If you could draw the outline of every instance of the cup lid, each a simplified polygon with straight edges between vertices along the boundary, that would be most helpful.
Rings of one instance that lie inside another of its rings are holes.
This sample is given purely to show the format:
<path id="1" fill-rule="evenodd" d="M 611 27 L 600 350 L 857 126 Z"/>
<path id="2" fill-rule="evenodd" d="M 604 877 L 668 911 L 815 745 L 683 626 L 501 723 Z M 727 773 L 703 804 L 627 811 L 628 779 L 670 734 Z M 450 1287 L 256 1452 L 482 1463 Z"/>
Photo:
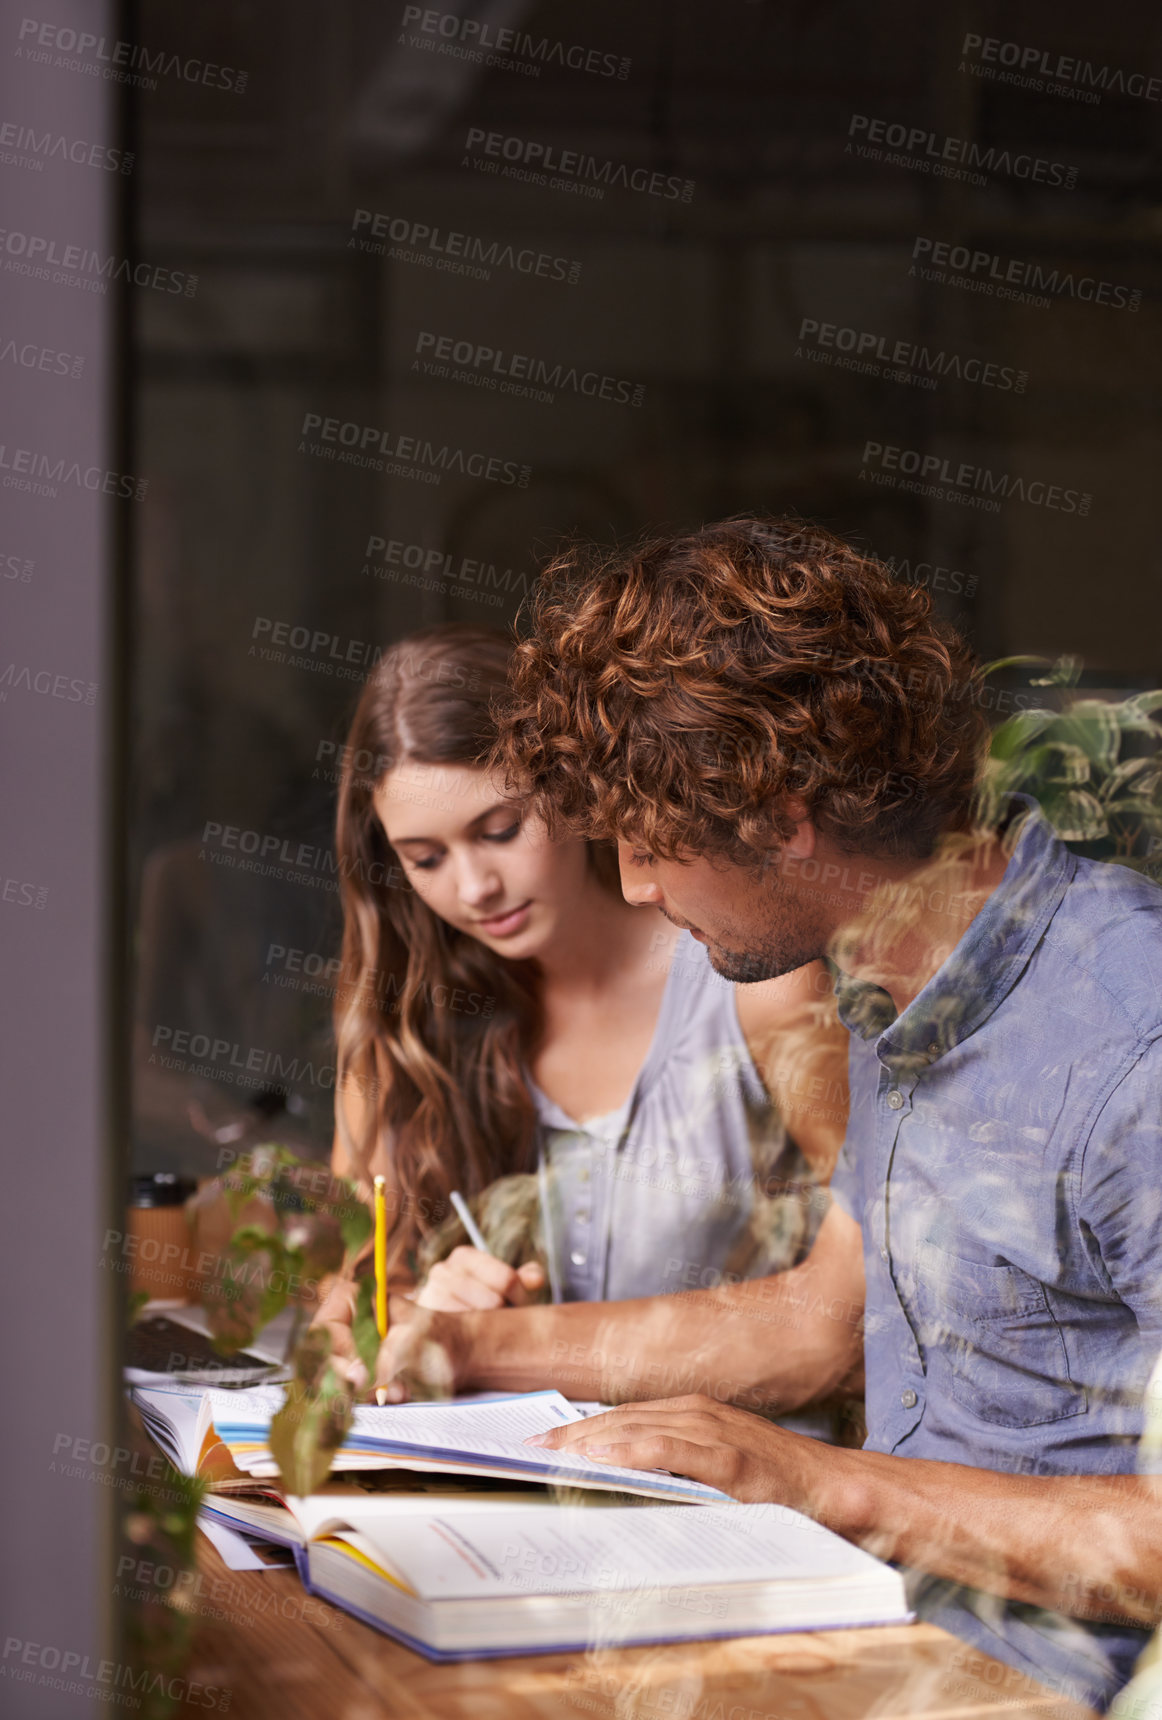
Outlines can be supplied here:
<path id="1" fill-rule="evenodd" d="M 129 1203 L 131 1207 L 144 1208 L 165 1207 L 182 1205 L 196 1190 L 197 1184 L 194 1178 L 171 1172 L 157 1172 L 135 1175 L 130 1180 L 130 1190 Z"/>

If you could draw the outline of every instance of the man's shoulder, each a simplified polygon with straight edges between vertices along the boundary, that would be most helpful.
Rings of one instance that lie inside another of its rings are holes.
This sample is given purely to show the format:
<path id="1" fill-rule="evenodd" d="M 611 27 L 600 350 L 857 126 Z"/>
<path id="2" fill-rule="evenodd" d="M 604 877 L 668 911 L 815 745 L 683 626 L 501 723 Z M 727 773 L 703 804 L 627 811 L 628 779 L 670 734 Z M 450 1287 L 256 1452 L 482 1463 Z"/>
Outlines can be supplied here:
<path id="1" fill-rule="evenodd" d="M 1138 1037 L 1149 1037 L 1162 1029 L 1162 886 L 1127 866 L 1078 857 L 1075 871 L 1045 936 L 1045 951 L 1070 970 L 1070 980 L 1083 988 L 1096 987 L 1121 1011 L 1126 1027 Z"/>

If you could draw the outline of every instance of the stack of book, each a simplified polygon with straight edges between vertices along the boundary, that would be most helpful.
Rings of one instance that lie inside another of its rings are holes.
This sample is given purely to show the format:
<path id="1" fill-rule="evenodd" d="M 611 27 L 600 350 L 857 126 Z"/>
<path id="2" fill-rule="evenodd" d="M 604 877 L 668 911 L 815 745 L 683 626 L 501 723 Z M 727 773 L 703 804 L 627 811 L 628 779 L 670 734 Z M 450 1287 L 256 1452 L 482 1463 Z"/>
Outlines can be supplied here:
<path id="1" fill-rule="evenodd" d="M 327 1486 L 306 1499 L 283 1492 L 267 1442 L 270 1421 L 283 1400 L 279 1387 L 228 1391 L 138 1387 L 133 1394 L 146 1428 L 177 1469 L 208 1478 L 207 1513 L 220 1524 L 292 1548 L 305 1587 L 436 1661 L 902 1622 L 910 1618 L 899 1573 L 810 1520 L 779 1505 L 742 1505 L 711 1488 L 663 1472 L 628 1470 L 522 1443 L 528 1435 L 581 1419 L 581 1412 L 557 1392 L 358 1409 Z"/>

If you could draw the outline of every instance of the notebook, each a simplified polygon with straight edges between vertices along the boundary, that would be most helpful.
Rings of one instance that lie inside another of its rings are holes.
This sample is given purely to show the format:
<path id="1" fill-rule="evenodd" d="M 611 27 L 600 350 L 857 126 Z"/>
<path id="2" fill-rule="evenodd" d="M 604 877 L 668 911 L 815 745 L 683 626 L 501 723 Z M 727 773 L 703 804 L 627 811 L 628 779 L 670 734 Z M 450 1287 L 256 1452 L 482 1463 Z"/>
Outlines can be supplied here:
<path id="1" fill-rule="evenodd" d="M 495 1505 L 417 1502 L 404 1513 L 369 1515 L 356 1508 L 346 1526 L 324 1516 L 306 1548 L 304 1580 L 309 1589 L 436 1662 L 905 1622 L 909 1621 L 902 1575 L 803 1516 L 776 1505 L 613 1507 L 601 1510 L 536 1502 Z"/>
<path id="2" fill-rule="evenodd" d="M 397 1468 L 417 1472 L 489 1476 L 554 1485 L 622 1491 L 665 1500 L 697 1503 L 722 1502 L 728 1497 L 719 1490 L 660 1471 L 643 1471 L 603 1464 L 583 1456 L 523 1445 L 526 1436 L 585 1418 L 556 1390 L 505 1397 L 355 1408 L 353 1426 L 335 1457 L 333 1473 Z M 261 1387 L 232 1391 L 138 1387 L 132 1393 L 147 1430 L 178 1470 L 221 1480 L 243 1473 L 254 1479 L 278 1479 L 278 1470 L 267 1444 L 268 1425 L 285 1398 L 281 1387 Z"/>

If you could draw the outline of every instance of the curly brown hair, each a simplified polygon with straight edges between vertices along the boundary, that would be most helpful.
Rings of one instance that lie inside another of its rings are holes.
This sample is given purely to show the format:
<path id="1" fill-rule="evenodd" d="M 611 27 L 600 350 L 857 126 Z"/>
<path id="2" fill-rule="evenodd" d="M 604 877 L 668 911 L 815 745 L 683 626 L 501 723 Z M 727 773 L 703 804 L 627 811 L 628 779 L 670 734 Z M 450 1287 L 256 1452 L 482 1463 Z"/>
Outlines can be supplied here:
<path id="1" fill-rule="evenodd" d="M 564 550 L 545 568 L 532 604 L 529 630 L 515 652 L 511 691 L 497 711 L 499 739 L 494 761 L 533 800 L 555 833 L 622 839 L 668 859 L 695 853 L 754 866 L 794 831 L 787 800 L 797 796 L 821 830 L 848 852 L 926 859 L 943 831 L 969 828 L 986 726 L 979 695 L 979 671 L 959 634 L 935 616 L 927 592 L 898 581 L 884 565 L 828 532 L 793 518 L 742 516 L 687 533 L 649 538 L 627 552 L 603 553 L 577 545 Z"/>

